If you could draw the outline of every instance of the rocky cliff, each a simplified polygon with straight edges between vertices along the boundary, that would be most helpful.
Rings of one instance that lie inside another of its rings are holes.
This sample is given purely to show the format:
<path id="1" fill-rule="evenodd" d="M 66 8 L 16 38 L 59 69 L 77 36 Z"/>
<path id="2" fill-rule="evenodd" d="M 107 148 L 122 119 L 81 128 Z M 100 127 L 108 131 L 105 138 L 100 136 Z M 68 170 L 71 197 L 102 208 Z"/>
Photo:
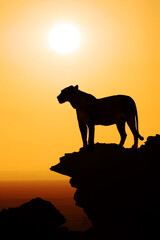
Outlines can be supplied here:
<path id="1" fill-rule="evenodd" d="M 115 144 L 95 144 L 94 152 L 75 152 L 64 156 L 60 158 L 60 163 L 51 167 L 51 170 L 71 177 L 70 181 L 71 185 L 77 189 L 74 198 L 78 206 L 82 207 L 92 223 L 96 238 L 105 239 L 129 239 L 160 239 L 160 234 L 159 230 L 160 222 L 160 158 L 159 154 L 160 148 L 160 135 L 156 135 L 155 137 L 148 137 L 147 142 L 137 150 L 133 149 L 126 149 Z"/>

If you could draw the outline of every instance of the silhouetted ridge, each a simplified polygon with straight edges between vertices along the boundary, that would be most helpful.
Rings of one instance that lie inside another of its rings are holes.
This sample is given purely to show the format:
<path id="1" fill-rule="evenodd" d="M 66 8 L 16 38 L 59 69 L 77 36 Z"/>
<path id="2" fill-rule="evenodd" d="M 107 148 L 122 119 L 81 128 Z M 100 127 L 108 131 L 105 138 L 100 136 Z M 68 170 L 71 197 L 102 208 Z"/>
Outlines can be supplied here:
<path id="1" fill-rule="evenodd" d="M 40 198 L 37 198 L 25 203 L 18 207 L 14 208 L 9 208 L 8 210 L 4 209 L 0 212 L 0 225 L 1 229 L 0 234 L 6 237 L 2 239 L 8 239 L 7 237 L 17 238 L 18 236 L 18 239 L 48 239 L 47 237 L 53 236 L 57 235 L 60 226 L 66 222 L 66 220 L 62 214 L 48 201 L 46 201 Z"/>
<path id="2" fill-rule="evenodd" d="M 102 239 L 122 239 L 160 239 L 159 227 L 160 225 L 160 156 L 160 135 L 156 135 L 155 137 L 148 137 L 146 143 L 138 149 L 126 149 L 115 144 L 103 144 L 97 143 L 94 148 L 94 152 L 76 152 L 69 154 L 65 154 L 65 156 L 60 158 L 60 163 L 52 167 L 51 170 L 71 177 L 70 182 L 72 186 L 77 188 L 74 198 L 78 206 L 82 207 L 92 222 L 94 231 L 98 239 L 101 233 Z"/>

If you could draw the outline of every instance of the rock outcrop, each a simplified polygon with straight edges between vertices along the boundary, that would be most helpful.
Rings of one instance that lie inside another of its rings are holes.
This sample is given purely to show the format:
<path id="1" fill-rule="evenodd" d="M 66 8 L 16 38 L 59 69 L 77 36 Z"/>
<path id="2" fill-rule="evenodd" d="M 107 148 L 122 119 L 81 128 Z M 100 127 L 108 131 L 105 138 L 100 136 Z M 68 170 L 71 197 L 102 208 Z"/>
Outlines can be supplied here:
<path id="1" fill-rule="evenodd" d="M 60 158 L 60 163 L 51 167 L 51 170 L 71 177 L 70 184 L 77 189 L 74 198 L 78 206 L 82 207 L 92 223 L 94 232 L 98 239 L 135 239 L 160 239 L 160 234 L 159 230 L 160 224 L 160 144 L 160 135 L 156 135 L 155 137 L 148 137 L 147 142 L 137 150 L 133 149 L 126 149 L 115 144 L 95 144 L 94 151 L 92 152 L 76 152 L 69 154 L 65 154 L 65 156 Z"/>

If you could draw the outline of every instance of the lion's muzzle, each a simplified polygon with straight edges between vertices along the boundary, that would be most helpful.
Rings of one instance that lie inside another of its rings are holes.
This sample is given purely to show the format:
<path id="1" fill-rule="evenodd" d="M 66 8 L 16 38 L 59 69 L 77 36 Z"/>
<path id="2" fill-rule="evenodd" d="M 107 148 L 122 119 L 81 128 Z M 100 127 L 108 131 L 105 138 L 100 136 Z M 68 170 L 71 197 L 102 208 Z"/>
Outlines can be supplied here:
<path id="1" fill-rule="evenodd" d="M 61 104 L 65 102 L 61 95 L 61 94 L 57 96 L 58 102 Z"/>

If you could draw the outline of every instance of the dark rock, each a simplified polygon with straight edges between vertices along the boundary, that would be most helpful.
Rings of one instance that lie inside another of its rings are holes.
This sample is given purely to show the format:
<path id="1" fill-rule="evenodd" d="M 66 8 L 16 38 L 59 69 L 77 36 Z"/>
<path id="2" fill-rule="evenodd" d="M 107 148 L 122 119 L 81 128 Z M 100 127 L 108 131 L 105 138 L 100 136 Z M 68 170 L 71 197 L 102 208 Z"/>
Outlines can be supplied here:
<path id="1" fill-rule="evenodd" d="M 74 198 L 78 206 L 82 207 L 90 219 L 93 225 L 93 229 L 98 238 L 102 235 L 102 239 L 128 239 L 160 239 L 159 227 L 160 223 L 160 159 L 159 155 L 160 147 L 160 135 L 156 135 L 155 137 L 148 137 L 147 142 L 138 149 L 126 149 L 115 144 L 95 144 L 93 152 L 76 152 L 71 154 L 67 154 L 60 159 L 60 163 L 55 166 L 51 167 L 51 170 L 71 177 L 70 182 L 72 186 L 77 188 Z"/>
<path id="2" fill-rule="evenodd" d="M 62 214 L 48 201 L 46 201 L 40 198 L 36 198 L 32 200 L 28 202 L 27 202 L 16 208 L 10 208 L 7 210 L 5 209 L 0 212 L 0 226 L 1 232 L 0 230 L 1 235 L 3 234 L 6 238 L 9 237 L 23 239 L 48 239 L 47 237 L 54 236 L 52 235 L 57 235 L 58 230 L 59 232 L 59 227 L 66 222 L 66 220 Z"/>

